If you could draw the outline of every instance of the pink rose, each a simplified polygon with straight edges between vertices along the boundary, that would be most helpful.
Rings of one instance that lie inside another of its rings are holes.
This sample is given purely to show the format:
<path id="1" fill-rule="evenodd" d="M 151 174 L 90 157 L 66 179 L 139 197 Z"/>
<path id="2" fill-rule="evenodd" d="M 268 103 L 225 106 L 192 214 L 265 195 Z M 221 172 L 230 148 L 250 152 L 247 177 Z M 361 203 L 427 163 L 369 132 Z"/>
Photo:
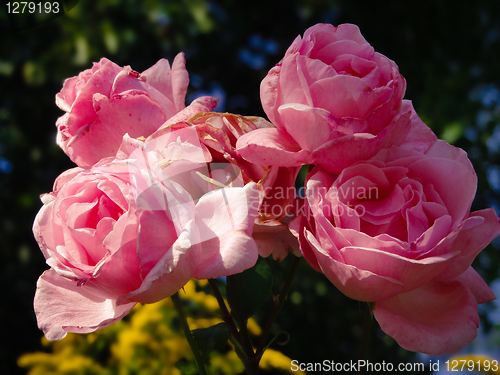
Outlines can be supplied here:
<path id="1" fill-rule="evenodd" d="M 275 127 L 263 118 L 251 116 L 242 116 L 226 113 L 204 112 L 205 108 L 210 110 L 214 107 L 205 103 L 210 103 L 210 97 L 204 97 L 196 100 L 175 118 L 181 121 L 174 123 L 169 121 L 156 132 L 151 135 L 146 142 L 150 142 L 171 132 L 176 132 L 182 129 L 194 128 L 198 134 L 200 143 L 206 147 L 212 158 L 211 168 L 218 170 L 222 169 L 232 170 L 232 180 L 238 175 L 242 186 L 249 183 L 256 183 L 260 196 L 260 205 L 254 228 L 253 237 L 257 243 L 260 255 L 267 257 L 272 253 L 275 259 L 283 260 L 291 249 L 298 252 L 298 245 L 295 238 L 291 235 L 286 224 L 282 222 L 295 207 L 296 194 L 295 189 L 295 180 L 299 169 L 295 167 L 284 167 L 259 165 L 249 162 L 238 155 L 235 149 L 237 140 L 243 135 L 258 129 L 269 129 Z M 192 113 L 192 117 L 186 119 L 183 112 Z M 120 157 L 126 157 L 126 151 Z M 227 163 L 234 167 L 226 167 Z M 195 108 L 200 112 L 194 112 Z"/>
<path id="2" fill-rule="evenodd" d="M 216 278 L 239 273 L 253 266 L 257 260 L 258 252 L 251 235 L 259 206 L 259 194 L 254 182 L 245 183 L 236 174 L 229 164 L 220 165 L 214 161 L 210 152 L 200 141 L 197 131 L 191 127 L 180 127 L 174 130 L 158 132 L 144 142 L 124 136 L 123 146 L 128 149 L 127 159 L 135 167 L 136 173 L 142 175 L 145 181 L 149 181 L 151 174 L 158 180 L 153 186 L 167 184 L 186 193 L 186 197 L 177 201 L 168 199 L 169 210 L 181 218 L 191 214 L 192 206 L 183 204 L 183 200 L 194 202 L 195 227 L 198 237 L 189 239 L 192 244 L 201 243 L 192 277 L 199 279 Z M 139 192 L 154 191 L 148 182 L 144 187 L 140 187 Z"/>
<path id="3" fill-rule="evenodd" d="M 56 103 L 66 114 L 58 119 L 57 124 L 58 131 L 57 142 L 64 151 L 78 166 L 85 167 L 91 166 L 103 158 L 115 155 L 121 143 L 123 135 L 127 133 L 134 137 L 147 136 L 152 133 L 168 119 L 185 108 L 185 97 L 189 79 L 183 54 L 179 53 L 176 57 L 171 68 L 167 59 L 161 59 L 153 66 L 142 73 L 135 72 L 128 66 L 122 68 L 104 57 L 90 69 L 85 70 L 77 76 L 66 80 L 61 91 L 56 96 Z"/>
<path id="4" fill-rule="evenodd" d="M 500 231 L 500 223 L 493 209 L 469 212 L 476 191 L 477 177 L 465 152 L 442 141 L 432 141 L 428 136 L 428 143 L 415 144 L 418 150 L 412 150 L 409 143 L 382 150 L 372 158 L 352 165 L 336 175 L 318 166 L 309 173 L 306 183 L 307 209 L 290 225 L 299 240 L 303 255 L 314 268 L 323 273 L 338 289 L 351 298 L 375 303 L 374 315 L 383 331 L 394 338 L 401 346 L 409 350 L 438 355 L 457 350 L 465 346 L 476 336 L 479 323 L 477 304 L 487 302 L 495 298 L 494 294 L 471 266 L 473 259 Z M 416 131 L 410 138 L 424 132 L 423 128 L 415 127 Z"/>
<path id="5" fill-rule="evenodd" d="M 277 129 L 266 129 L 243 136 L 238 142 L 238 150 L 244 158 L 260 164 L 290 166 L 305 164 L 322 164 L 330 171 L 337 173 L 354 162 L 371 157 L 382 148 L 400 143 L 408 131 L 408 114 L 401 111 L 401 103 L 405 89 L 405 81 L 394 62 L 374 50 L 362 36 L 357 26 L 346 24 L 335 27 L 329 24 L 317 24 L 306 31 L 302 39 L 299 35 L 288 49 L 282 61 L 272 68 L 261 84 L 261 100 L 266 113 Z"/>
<path id="6" fill-rule="evenodd" d="M 259 199 L 254 183 L 241 188 L 207 189 L 206 176 L 182 174 L 184 180 L 175 177 L 182 171 L 203 171 L 211 155 L 201 146 L 195 147 L 177 134 L 177 138 L 161 157 L 155 152 L 139 147 L 126 161 L 104 159 L 87 171 L 77 168 L 64 173 L 55 181 L 54 192 L 43 196 L 44 205 L 36 217 L 33 229 L 35 237 L 51 269 L 45 272 L 39 279 L 34 304 L 39 326 L 50 341 L 65 337 L 66 332 L 91 332 L 111 324 L 125 316 L 137 302 L 152 303 L 172 295 L 191 278 L 213 278 L 240 272 L 254 265 L 257 259 L 257 250 L 251 234 Z"/>

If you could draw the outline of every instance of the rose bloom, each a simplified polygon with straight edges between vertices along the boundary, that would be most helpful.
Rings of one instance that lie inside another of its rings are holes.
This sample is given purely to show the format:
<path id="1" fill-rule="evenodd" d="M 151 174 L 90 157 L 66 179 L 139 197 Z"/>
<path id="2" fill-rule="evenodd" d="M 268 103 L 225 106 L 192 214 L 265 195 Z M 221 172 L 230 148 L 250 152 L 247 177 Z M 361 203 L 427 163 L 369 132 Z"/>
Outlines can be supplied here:
<path id="1" fill-rule="evenodd" d="M 350 166 L 337 175 L 317 166 L 309 173 L 306 183 L 307 205 L 301 216 L 291 223 L 291 228 L 299 239 L 302 253 L 311 266 L 322 273 L 342 292 L 353 299 L 375 303 L 374 314 L 382 330 L 392 337 L 405 349 L 436 355 L 459 350 L 476 337 L 479 324 L 477 305 L 495 299 L 495 295 L 470 265 L 475 257 L 500 231 L 500 225 L 493 208 L 469 213 L 476 190 L 477 177 L 465 152 L 442 141 L 435 141 L 424 147 L 424 141 L 412 149 L 410 143 L 381 150 L 372 158 Z M 412 134 L 425 133 L 423 129 L 417 130 Z"/>
<path id="2" fill-rule="evenodd" d="M 166 59 L 161 59 L 153 66 L 142 73 L 135 72 L 129 66 L 121 67 L 105 58 L 94 64 L 92 68 L 82 72 L 77 76 L 66 80 L 61 91 L 56 96 L 56 103 L 66 114 L 57 120 L 57 143 L 77 166 L 86 167 L 91 166 L 103 158 L 115 155 L 122 141 L 123 135 L 127 133 L 134 137 L 147 136 L 152 133 L 168 119 L 185 108 L 185 97 L 189 79 L 185 64 L 184 55 L 181 53 L 176 56 L 171 67 Z"/>
<path id="3" fill-rule="evenodd" d="M 401 103 L 405 89 L 405 81 L 394 62 L 374 50 L 361 34 L 357 25 L 345 24 L 335 27 L 329 24 L 317 24 L 306 31 L 302 39 L 299 35 L 288 49 L 282 61 L 272 68 L 261 83 L 261 99 L 264 110 L 276 129 L 266 129 L 244 135 L 238 142 L 238 150 L 244 158 L 260 164 L 288 166 L 304 164 L 321 164 L 328 170 L 337 173 L 354 162 L 371 157 L 382 148 L 400 143 L 408 131 L 408 114 L 401 111 Z"/>
<path id="4" fill-rule="evenodd" d="M 193 101 L 193 103 L 173 118 L 169 120 L 157 131 L 147 138 L 146 144 L 160 150 L 168 145 L 163 141 L 152 146 L 151 142 L 163 137 L 167 134 L 190 128 L 195 129 L 199 137 L 197 141 L 204 145 L 211 154 L 213 173 L 217 173 L 224 169 L 227 173 L 226 180 L 220 182 L 224 184 L 231 180 L 234 184 L 237 180 L 241 186 L 250 183 L 256 183 L 260 196 L 260 205 L 254 228 L 253 237 L 257 243 L 260 255 L 266 257 L 272 254 L 275 259 L 283 260 L 291 249 L 299 254 L 297 240 L 290 233 L 287 225 L 288 215 L 294 211 L 296 204 L 295 180 L 299 169 L 295 167 L 284 167 L 260 165 L 249 162 L 238 155 L 235 149 L 237 140 L 243 135 L 259 129 L 271 129 L 275 127 L 263 118 L 252 116 L 241 116 L 228 113 L 208 112 L 216 106 L 212 102 L 213 98 L 203 97 Z M 128 145 L 133 148 L 136 141 L 125 136 L 124 147 L 119 153 L 119 158 L 126 158 L 131 149 L 127 149 Z"/>
<path id="5" fill-rule="evenodd" d="M 251 237 L 252 227 L 257 214 L 259 196 L 254 183 L 238 189 L 230 187 L 213 191 L 203 190 L 204 179 L 194 175 L 183 181 L 174 181 L 178 171 L 200 169 L 210 161 L 210 155 L 206 149 L 174 141 L 163 159 L 141 147 L 127 160 L 104 159 L 90 169 L 76 168 L 64 173 L 56 180 L 53 192 L 42 197 L 44 205 L 36 217 L 32 231 L 51 269 L 45 272 L 38 281 L 34 304 L 39 326 L 49 340 L 61 339 L 68 332 L 86 333 L 105 327 L 122 318 L 137 302 L 152 303 L 172 295 L 191 278 L 215 278 L 240 272 L 255 265 L 258 255 L 256 245 Z M 198 186 L 200 191 L 193 193 L 193 187 Z"/>

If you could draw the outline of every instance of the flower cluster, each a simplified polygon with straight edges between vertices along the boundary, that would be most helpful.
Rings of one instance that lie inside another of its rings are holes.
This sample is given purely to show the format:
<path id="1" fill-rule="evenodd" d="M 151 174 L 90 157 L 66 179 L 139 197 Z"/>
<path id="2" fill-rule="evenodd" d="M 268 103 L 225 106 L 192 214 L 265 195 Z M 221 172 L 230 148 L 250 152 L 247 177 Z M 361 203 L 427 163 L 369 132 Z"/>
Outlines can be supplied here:
<path id="1" fill-rule="evenodd" d="M 420 119 L 409 100 L 403 100 L 406 83 L 394 62 L 373 50 L 355 25 L 317 24 L 295 39 L 283 58 L 262 81 L 260 96 L 270 122 L 262 118 L 212 112 L 218 100 L 201 96 L 185 108 L 184 101 L 189 80 L 182 53 L 175 58 L 172 67 L 163 59 L 142 74 L 105 59 L 65 82 L 56 103 L 67 113 L 57 121 L 58 144 L 78 166 L 58 176 L 52 192 L 41 197 L 44 205 L 35 219 L 33 233 L 51 269 L 40 277 L 34 303 L 39 325 L 49 340 L 61 339 L 68 332 L 92 332 L 122 319 L 136 303 L 152 303 L 174 294 L 192 278 L 207 279 L 237 274 L 254 266 L 259 255 L 282 260 L 290 251 L 305 258 L 314 269 L 323 273 L 341 292 L 354 299 L 374 303 L 373 313 L 383 330 L 406 349 L 437 355 L 466 346 L 476 335 L 479 322 L 477 306 L 496 297 L 470 265 L 476 256 L 500 231 L 500 223 L 493 209 L 470 212 L 477 185 L 477 177 L 465 152 L 438 139 Z M 305 165 L 310 165 L 302 196 L 294 190 L 298 171 Z"/>

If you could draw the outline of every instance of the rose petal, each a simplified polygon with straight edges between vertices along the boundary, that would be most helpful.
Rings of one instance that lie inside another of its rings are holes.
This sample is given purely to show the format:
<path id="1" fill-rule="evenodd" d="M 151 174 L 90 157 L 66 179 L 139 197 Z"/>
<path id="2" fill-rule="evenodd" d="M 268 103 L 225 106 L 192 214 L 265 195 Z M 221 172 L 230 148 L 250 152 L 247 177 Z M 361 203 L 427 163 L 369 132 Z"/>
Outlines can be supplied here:
<path id="1" fill-rule="evenodd" d="M 259 194 L 254 183 L 249 183 L 243 188 L 229 188 L 219 189 L 203 196 L 196 205 L 196 224 L 200 234 L 201 250 L 193 277 L 201 279 L 221 277 L 238 273 L 253 266 L 258 259 L 258 251 L 254 241 L 251 236 L 255 218 L 258 212 L 259 202 Z"/>
<path id="2" fill-rule="evenodd" d="M 493 208 L 484 210 L 476 211 L 469 214 L 469 218 L 465 221 L 465 225 L 460 231 L 453 244 L 453 251 L 460 252 L 454 261 L 440 276 L 440 280 L 450 280 L 457 277 L 467 270 L 478 253 L 486 247 L 494 238 L 500 234 L 500 222 Z M 470 221 L 469 225 L 466 224 Z"/>
<path id="3" fill-rule="evenodd" d="M 92 332 L 110 325 L 119 320 L 131 310 L 135 303 L 131 303 L 117 306 L 115 300 L 98 297 L 89 292 L 85 286 L 77 286 L 77 282 L 69 280 L 59 275 L 53 270 L 48 270 L 42 274 L 38 281 L 34 302 L 34 307 L 39 328 L 43 330 L 48 340 L 53 341 L 61 339 L 69 332 L 87 333 Z"/>
<path id="4" fill-rule="evenodd" d="M 380 133 L 384 128 L 388 126 L 397 114 L 404 113 L 408 110 L 401 107 L 401 102 L 405 92 L 406 86 L 406 82 L 402 76 L 399 74 L 396 64 L 392 68 L 388 67 L 386 71 L 390 71 L 391 76 L 391 80 L 388 82 L 384 80 L 384 83 L 387 82 L 385 88 L 391 90 L 391 95 L 387 101 L 371 112 L 367 120 L 370 125 L 371 132 L 374 134 Z M 379 72 L 385 72 L 379 61 L 376 71 Z M 388 64 L 390 60 L 389 60 L 384 57 L 383 61 Z M 363 78 L 368 82 L 371 81 L 367 78 Z"/>
<path id="5" fill-rule="evenodd" d="M 430 283 L 408 293 L 400 294 L 388 299 L 376 302 L 374 314 L 382 330 L 397 341 L 405 349 L 432 355 L 441 355 L 459 350 L 467 345 L 476 337 L 479 324 L 476 299 L 467 287 L 457 281 L 450 284 Z"/>
<path id="6" fill-rule="evenodd" d="M 412 163 L 408 167 L 409 171 L 408 176 L 419 181 L 424 185 L 432 185 L 437 193 L 443 201 L 453 221 L 452 226 L 454 229 L 463 221 L 470 209 L 471 204 L 475 194 L 477 185 L 477 176 L 461 164 L 453 160 L 430 156 L 425 158 L 421 158 Z M 444 174 L 447 178 L 442 178 Z M 455 188 L 460 185 L 460 189 Z"/>
<path id="7" fill-rule="evenodd" d="M 277 124 L 277 120 L 275 116 L 277 90 L 279 85 L 279 74 L 281 70 L 281 64 L 271 69 L 266 76 L 262 81 L 260 87 L 260 96 L 263 108 L 267 116 L 272 123 Z"/>
<path id="8" fill-rule="evenodd" d="M 315 161 L 329 171 L 338 174 L 342 172 L 342 170 L 360 160 L 365 160 L 375 155 L 382 148 L 401 143 L 408 132 L 410 128 L 410 113 L 408 112 L 394 119 L 393 122 L 377 135 L 375 136 L 371 134 L 363 133 L 348 135 L 326 142 L 319 148 L 314 151 L 313 156 Z"/>
<path id="9" fill-rule="evenodd" d="M 353 246 L 341 248 L 340 252 L 345 263 L 353 266 L 361 270 L 366 270 L 377 275 L 397 280 L 401 282 L 403 286 L 401 292 L 410 291 L 427 283 L 433 279 L 438 275 L 446 268 L 454 254 L 449 254 L 439 257 L 428 257 L 420 260 L 416 260 L 395 254 L 395 251 L 390 252 L 381 250 L 374 248 L 368 248 L 356 247 L 354 243 Z"/>
<path id="10" fill-rule="evenodd" d="M 217 105 L 218 99 L 208 96 L 204 96 L 196 99 L 187 107 L 175 115 L 164 122 L 164 123 L 158 130 L 165 128 L 173 124 L 176 124 L 180 122 L 189 120 L 189 119 L 197 114 L 202 113 L 209 112 L 213 110 Z"/>
<path id="11" fill-rule="evenodd" d="M 325 140 L 330 138 L 331 130 L 330 122 L 334 121 L 326 110 L 319 108 L 315 108 L 305 105 L 293 103 L 280 106 L 278 109 L 279 114 L 287 132 L 300 146 L 304 150 L 311 152 L 321 146 Z"/>
<path id="12" fill-rule="evenodd" d="M 325 46 L 333 42 L 341 40 L 351 40 L 360 45 L 364 44 L 368 44 L 364 37 L 362 36 L 358 26 L 353 24 L 342 24 L 336 27 L 330 24 L 318 24 L 309 28 L 305 31 L 303 40 L 305 45 L 308 41 L 312 41 L 311 45 L 315 47 L 310 51 L 301 50 L 302 54 L 308 53 L 312 56 L 315 56 L 316 51 L 320 51 Z"/>
<path id="13" fill-rule="evenodd" d="M 411 114 L 410 121 L 411 125 L 410 129 L 400 147 L 406 148 L 424 153 L 437 141 L 437 136 L 433 132 L 419 117 L 414 109 L 411 101 L 403 99 L 401 111 L 406 113 L 410 110 Z"/>
<path id="14" fill-rule="evenodd" d="M 385 87 L 370 88 L 364 80 L 348 75 L 339 75 L 329 78 L 324 78 L 313 83 L 310 87 L 311 96 L 313 99 L 314 107 L 323 108 L 331 113 L 332 116 L 340 118 L 348 117 L 366 120 L 369 113 L 386 102 L 392 93 L 392 89 Z M 329 92 L 329 96 L 324 94 Z"/>
<path id="15" fill-rule="evenodd" d="M 158 105 L 162 108 L 165 116 L 165 119 L 171 117 L 177 113 L 175 105 L 170 98 L 164 95 L 152 86 L 148 84 L 145 80 L 138 76 L 127 66 L 117 75 L 113 84 L 112 92 L 108 98 L 119 97 L 129 92 L 137 92 L 147 96 Z"/>
<path id="16" fill-rule="evenodd" d="M 122 305 L 131 302 L 153 303 L 170 296 L 184 286 L 193 275 L 193 270 L 196 264 L 199 252 L 199 246 L 192 240 L 199 237 L 193 221 L 191 221 L 185 227 L 185 229 L 178 237 L 174 243 L 163 255 L 149 272 L 143 281 L 139 288 L 118 298 L 117 304 Z"/>
<path id="17" fill-rule="evenodd" d="M 455 279 L 467 287 L 472 293 L 476 299 L 478 304 L 483 304 L 491 301 L 496 299 L 495 294 L 477 272 L 470 266 L 467 270 Z"/>
<path id="18" fill-rule="evenodd" d="M 189 76 L 185 66 L 186 62 L 185 63 L 184 53 L 179 53 L 175 58 L 172 64 L 172 69 L 170 69 L 170 65 L 167 59 L 161 59 L 154 65 L 140 75 L 146 78 L 146 82 L 157 90 L 167 98 L 174 104 L 176 113 L 185 108 L 185 98 L 189 81 Z"/>
<path id="19" fill-rule="evenodd" d="M 299 244 L 297 238 L 288 229 L 286 225 L 281 223 L 274 227 L 255 224 L 252 235 L 253 239 L 254 239 L 258 249 L 259 255 L 266 258 L 272 254 L 274 260 L 281 261 L 287 256 L 290 251 L 294 253 L 296 256 L 300 256 Z"/>
<path id="20" fill-rule="evenodd" d="M 306 103 L 302 103 L 315 108 L 314 102 L 315 104 L 314 98 L 311 94 L 310 87 L 317 81 L 328 78 L 337 76 L 336 70 L 329 65 L 320 60 L 309 58 L 305 56 L 297 56 L 295 62 L 297 64 L 296 68 L 302 91 L 306 98 Z M 284 77 L 279 88 L 284 91 L 290 86 L 292 87 L 298 84 L 295 82 L 286 80 Z M 301 104 L 279 97 L 286 104 Z M 294 68 L 294 64 L 285 64 L 285 68 Z"/>
<path id="21" fill-rule="evenodd" d="M 144 278 L 174 243 L 177 239 L 178 235 L 175 227 L 165 211 L 163 210 L 147 210 L 141 213 L 141 225 L 138 232 L 137 241 L 138 248 L 137 253 L 141 269 L 141 275 Z"/>
<path id="22" fill-rule="evenodd" d="M 70 112 L 69 131 L 71 135 L 75 135 L 81 127 L 90 123 L 95 120 L 97 116 L 93 107 L 92 97 L 96 94 L 100 94 L 104 96 L 109 97 L 115 77 L 122 70 L 119 66 L 108 60 L 93 74 L 85 85 L 77 95 Z"/>
<path id="23" fill-rule="evenodd" d="M 165 115 L 161 107 L 144 93 L 131 91 L 123 95 L 114 97 L 110 100 L 104 96 L 96 94 L 93 99 L 98 109 L 98 118 L 93 123 L 81 128 L 75 136 L 67 145 L 67 151 L 70 157 L 78 166 L 91 166 L 104 157 L 116 155 L 125 133 L 134 138 L 141 136 L 148 136 L 156 130 L 165 120 Z"/>
<path id="24" fill-rule="evenodd" d="M 318 51 L 314 58 L 320 60 L 329 65 L 333 65 L 339 61 L 339 56 L 344 55 L 352 57 L 360 56 L 361 57 L 372 57 L 374 51 L 373 47 L 372 47 L 367 44 L 361 45 L 354 41 L 348 39 L 344 39 L 329 44 L 324 47 Z M 370 62 L 373 70 L 374 63 Z"/>
<path id="25" fill-rule="evenodd" d="M 69 112 L 74 101 L 76 97 L 77 91 L 75 87 L 80 78 L 79 76 L 77 76 L 66 79 L 63 84 L 63 87 L 60 92 L 56 96 L 56 105 L 65 112 Z"/>
<path id="26" fill-rule="evenodd" d="M 378 275 L 365 270 L 361 270 L 351 265 L 342 263 L 332 258 L 321 246 L 311 233 L 307 231 L 306 236 L 307 240 L 315 254 L 318 264 L 325 276 L 343 293 L 349 297 L 361 301 L 374 301 L 385 296 L 392 296 L 400 293 L 403 288 L 402 283 L 392 278 Z"/>
<path id="27" fill-rule="evenodd" d="M 318 263 L 314 252 L 312 248 L 309 244 L 306 238 L 307 234 L 306 221 L 302 215 L 295 218 L 291 221 L 289 225 L 290 231 L 297 239 L 300 247 L 300 251 L 303 256 L 312 268 L 318 272 L 322 272 L 320 267 Z"/>
<path id="28" fill-rule="evenodd" d="M 271 165 L 291 167 L 307 164 L 310 158 L 310 153 L 306 150 L 301 150 L 299 146 L 288 136 L 273 128 L 258 129 L 244 135 L 238 139 L 236 146 L 238 155 L 251 162 L 262 165 Z"/>
<path id="29" fill-rule="evenodd" d="M 279 74 L 279 86 L 276 95 L 276 108 L 285 103 L 290 103 L 307 105 L 307 96 L 304 91 L 302 83 L 305 79 L 301 79 L 297 65 L 296 59 L 298 58 L 299 54 L 293 54 L 284 58 Z M 277 125 L 281 125 L 283 123 L 278 119 Z"/>
<path id="30" fill-rule="evenodd" d="M 96 267 L 93 277 L 87 280 L 83 280 L 85 287 L 92 291 L 93 294 L 107 298 L 116 299 L 132 290 L 136 290 L 140 286 L 142 281 L 140 265 L 137 256 L 137 251 L 136 238 L 135 240 L 122 243 L 119 249 L 104 259 Z M 125 231 L 133 232 L 134 228 L 127 227 Z M 130 237 L 134 233 L 125 233 L 125 237 Z"/>

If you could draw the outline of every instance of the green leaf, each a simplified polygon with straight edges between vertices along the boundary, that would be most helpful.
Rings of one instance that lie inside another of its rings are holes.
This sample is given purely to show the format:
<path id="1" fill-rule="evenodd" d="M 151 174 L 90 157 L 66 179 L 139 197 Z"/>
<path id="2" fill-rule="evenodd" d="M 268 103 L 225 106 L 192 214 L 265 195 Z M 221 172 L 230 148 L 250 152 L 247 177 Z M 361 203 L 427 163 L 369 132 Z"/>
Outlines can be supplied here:
<path id="1" fill-rule="evenodd" d="M 237 311 L 242 314 L 244 318 L 252 317 L 265 303 L 270 298 L 273 282 L 273 280 L 270 268 L 266 260 L 260 257 L 255 266 L 231 277 L 235 280 L 235 288 L 228 288 L 228 301 L 232 311 Z"/>
<path id="2" fill-rule="evenodd" d="M 209 353 L 215 350 L 218 351 L 223 351 L 225 348 L 229 339 L 230 334 L 230 330 L 229 326 L 225 323 L 220 323 L 213 326 L 207 328 L 197 329 L 193 330 L 192 333 L 199 347 L 202 356 L 205 361 L 208 357 Z"/>

